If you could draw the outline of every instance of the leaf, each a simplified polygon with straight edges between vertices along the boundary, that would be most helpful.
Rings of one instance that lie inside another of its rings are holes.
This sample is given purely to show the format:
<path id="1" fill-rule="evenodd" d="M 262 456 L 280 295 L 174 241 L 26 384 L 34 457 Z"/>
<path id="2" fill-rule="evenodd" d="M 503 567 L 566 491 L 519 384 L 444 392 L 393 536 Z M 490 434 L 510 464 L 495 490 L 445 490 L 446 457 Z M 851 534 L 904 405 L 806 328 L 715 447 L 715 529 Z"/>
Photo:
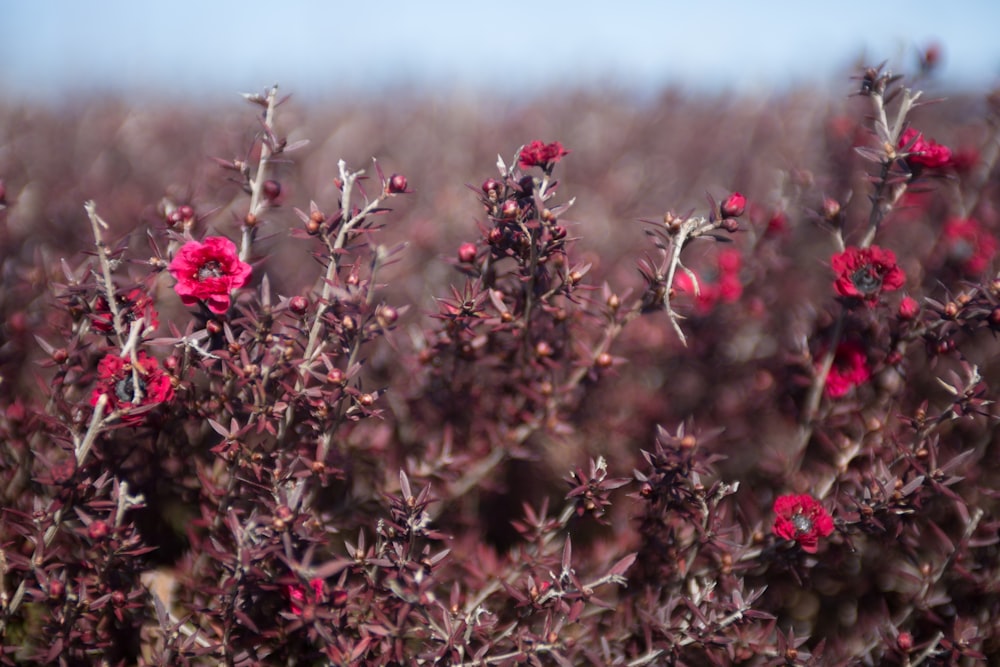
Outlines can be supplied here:
<path id="1" fill-rule="evenodd" d="M 609 571 L 609 575 L 622 576 L 632 565 L 637 557 L 637 552 L 633 552 L 619 560 Z"/>

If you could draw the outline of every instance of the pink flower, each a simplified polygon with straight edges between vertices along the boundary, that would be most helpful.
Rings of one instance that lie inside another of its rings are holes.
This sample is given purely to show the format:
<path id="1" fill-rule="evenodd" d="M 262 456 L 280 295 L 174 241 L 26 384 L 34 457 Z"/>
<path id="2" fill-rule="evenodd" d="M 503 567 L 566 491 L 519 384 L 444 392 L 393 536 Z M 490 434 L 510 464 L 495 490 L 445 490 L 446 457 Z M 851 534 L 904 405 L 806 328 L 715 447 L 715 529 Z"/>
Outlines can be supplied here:
<path id="1" fill-rule="evenodd" d="M 133 321 L 137 321 L 141 317 L 145 319 L 145 326 L 154 328 L 158 327 L 158 314 L 154 308 L 152 299 L 140 289 L 134 289 L 126 296 L 118 296 L 118 306 L 122 319 L 123 333 L 127 333 Z M 91 320 L 94 330 L 110 335 L 114 330 L 113 314 L 104 296 L 99 296 L 95 302 Z"/>
<path id="2" fill-rule="evenodd" d="M 991 264 L 997 251 L 998 242 L 994 236 L 984 229 L 978 220 L 972 219 L 952 218 L 947 221 L 944 227 L 943 234 L 948 250 L 949 258 L 959 263 L 962 269 L 967 275 L 974 276 L 982 274 Z"/>
<path id="3" fill-rule="evenodd" d="M 140 350 L 137 354 L 138 366 L 133 374 L 133 366 L 130 358 L 111 354 L 104 357 L 98 364 L 98 382 L 92 392 L 90 404 L 95 407 L 102 394 L 108 396 L 105 414 L 115 410 L 127 410 L 142 406 L 155 405 L 171 401 L 175 395 L 170 376 L 160 369 L 157 360 Z M 122 423 L 133 424 L 141 423 L 145 417 L 145 414 L 126 414 L 122 416 Z M 137 393 L 141 393 L 141 397 L 137 398 Z"/>
<path id="4" fill-rule="evenodd" d="M 832 533 L 834 526 L 831 516 L 815 499 L 808 495 L 785 495 L 777 498 L 774 503 L 775 522 L 772 529 L 774 534 L 783 539 L 797 542 L 806 553 L 816 553 L 819 537 L 826 537 Z"/>
<path id="5" fill-rule="evenodd" d="M 745 209 L 747 201 L 745 196 L 738 192 L 733 192 L 724 200 L 720 206 L 720 211 L 723 218 L 733 218 L 741 216 Z"/>
<path id="6" fill-rule="evenodd" d="M 290 609 L 293 614 L 300 616 L 304 613 L 304 607 L 308 604 L 314 604 L 318 601 L 323 599 L 324 581 L 319 578 L 312 578 L 309 583 L 312 590 L 311 596 L 304 585 L 298 584 L 291 584 L 286 586 L 286 592 L 290 601 Z"/>
<path id="7" fill-rule="evenodd" d="M 551 169 L 563 156 L 567 155 L 570 151 L 563 148 L 560 142 L 555 142 L 546 144 L 539 140 L 535 140 L 521 149 L 519 160 L 519 164 L 522 169 L 526 169 L 535 166 L 541 167 L 544 171 L 549 172 Z"/>
<path id="8" fill-rule="evenodd" d="M 906 158 L 908 164 L 935 169 L 947 166 L 951 161 L 951 152 L 948 147 L 938 144 L 932 140 L 925 140 L 922 134 L 912 128 L 907 128 L 900 137 L 898 148 L 906 150 L 909 154 Z"/>
<path id="9" fill-rule="evenodd" d="M 831 260 L 831 265 L 837 276 L 834 287 L 837 293 L 843 297 L 862 300 L 869 306 L 875 305 L 882 291 L 891 291 L 899 289 L 905 281 L 905 274 L 897 265 L 893 251 L 874 246 L 867 248 L 848 247 L 844 252 L 834 255 Z"/>
<path id="10" fill-rule="evenodd" d="M 824 390 L 826 395 L 831 398 L 838 398 L 844 395 L 853 387 L 861 385 L 870 378 L 871 372 L 867 362 L 867 354 L 862 345 L 853 341 L 843 341 L 836 347 L 833 363 L 827 376 Z"/>
<path id="11" fill-rule="evenodd" d="M 181 247 L 169 266 L 170 272 L 177 281 L 175 289 L 185 305 L 194 305 L 201 299 L 213 313 L 222 314 L 229 309 L 231 302 L 231 292 L 245 285 L 248 281 L 252 270 L 250 265 L 240 260 L 234 242 L 223 237 L 207 237 L 203 243 L 192 241 Z"/>
<path id="12" fill-rule="evenodd" d="M 918 315 L 920 306 L 918 302 L 913 298 L 909 296 L 905 296 L 900 302 L 898 310 L 898 317 L 903 320 L 912 320 Z"/>

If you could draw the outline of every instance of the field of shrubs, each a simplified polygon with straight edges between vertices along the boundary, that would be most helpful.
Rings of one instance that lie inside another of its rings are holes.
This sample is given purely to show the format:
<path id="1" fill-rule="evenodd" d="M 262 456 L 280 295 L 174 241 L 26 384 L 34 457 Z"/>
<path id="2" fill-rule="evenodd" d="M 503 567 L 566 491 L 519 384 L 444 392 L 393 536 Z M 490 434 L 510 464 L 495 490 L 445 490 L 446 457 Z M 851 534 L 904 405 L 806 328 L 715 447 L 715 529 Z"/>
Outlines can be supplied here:
<path id="1" fill-rule="evenodd" d="M 1000 91 L 944 92 L 926 59 L 864 68 L 829 89 L 798 89 L 766 97 L 552 91 L 529 99 L 389 94 L 320 105 L 275 86 L 211 107 L 184 96 L 144 103 L 97 99 L 57 108 L 0 104 L 0 665 L 975 665 L 1000 656 L 1000 345 L 1000 243 Z"/>

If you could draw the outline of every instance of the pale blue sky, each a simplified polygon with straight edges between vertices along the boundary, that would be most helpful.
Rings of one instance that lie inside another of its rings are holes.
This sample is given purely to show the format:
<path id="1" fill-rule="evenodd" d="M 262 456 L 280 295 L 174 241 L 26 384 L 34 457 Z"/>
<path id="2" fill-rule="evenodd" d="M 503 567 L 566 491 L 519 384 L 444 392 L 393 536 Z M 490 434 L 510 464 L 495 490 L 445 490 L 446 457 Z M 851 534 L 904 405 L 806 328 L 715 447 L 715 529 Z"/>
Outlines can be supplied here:
<path id="1" fill-rule="evenodd" d="M 326 2 L 239 0 L 0 0 L 0 84 L 9 99 L 57 100 L 79 91 L 158 92 L 171 97 L 227 96 L 237 91 L 257 91 L 275 82 L 298 96 L 336 96 L 339 92 L 399 85 L 432 92 L 456 88 L 513 94 L 561 85 L 606 85 L 608 81 L 639 91 L 654 91 L 669 83 L 709 91 L 733 88 L 749 91 L 806 82 L 823 85 L 836 81 L 862 52 L 871 64 L 889 58 L 897 70 L 912 71 L 916 48 L 937 40 L 943 46 L 944 60 L 939 79 L 945 87 L 989 88 L 1000 82 L 1000 1 L 949 2 L 921 0 L 752 1 L 558 0 L 523 2 L 518 0 Z"/>

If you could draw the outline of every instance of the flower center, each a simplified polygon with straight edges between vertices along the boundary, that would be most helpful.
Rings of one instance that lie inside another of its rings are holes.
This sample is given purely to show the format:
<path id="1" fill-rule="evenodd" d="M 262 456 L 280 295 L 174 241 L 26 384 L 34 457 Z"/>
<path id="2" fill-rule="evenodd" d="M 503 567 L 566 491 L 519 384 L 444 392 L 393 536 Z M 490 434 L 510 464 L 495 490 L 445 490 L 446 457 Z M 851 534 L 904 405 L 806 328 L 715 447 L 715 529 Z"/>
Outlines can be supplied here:
<path id="1" fill-rule="evenodd" d="M 882 285 L 882 277 L 877 269 L 871 266 L 865 266 L 860 268 L 851 275 L 851 280 L 858 292 L 864 295 L 876 294 L 880 289 Z"/>
<path id="2" fill-rule="evenodd" d="M 119 402 L 126 403 L 133 403 L 135 398 L 135 385 L 136 383 L 132 374 L 129 374 L 128 376 L 118 381 L 115 385 L 115 395 Z M 145 395 L 145 382 L 139 377 L 138 382 L 140 391 Z"/>
<path id="3" fill-rule="evenodd" d="M 198 281 L 203 281 L 210 278 L 218 278 L 224 275 L 221 264 L 214 260 L 210 260 L 201 265 L 198 269 L 196 276 Z"/>
<path id="4" fill-rule="evenodd" d="M 796 514 L 792 516 L 791 521 L 796 530 L 796 533 L 800 535 L 808 533 L 813 530 L 814 523 L 811 519 L 803 514 Z"/>

